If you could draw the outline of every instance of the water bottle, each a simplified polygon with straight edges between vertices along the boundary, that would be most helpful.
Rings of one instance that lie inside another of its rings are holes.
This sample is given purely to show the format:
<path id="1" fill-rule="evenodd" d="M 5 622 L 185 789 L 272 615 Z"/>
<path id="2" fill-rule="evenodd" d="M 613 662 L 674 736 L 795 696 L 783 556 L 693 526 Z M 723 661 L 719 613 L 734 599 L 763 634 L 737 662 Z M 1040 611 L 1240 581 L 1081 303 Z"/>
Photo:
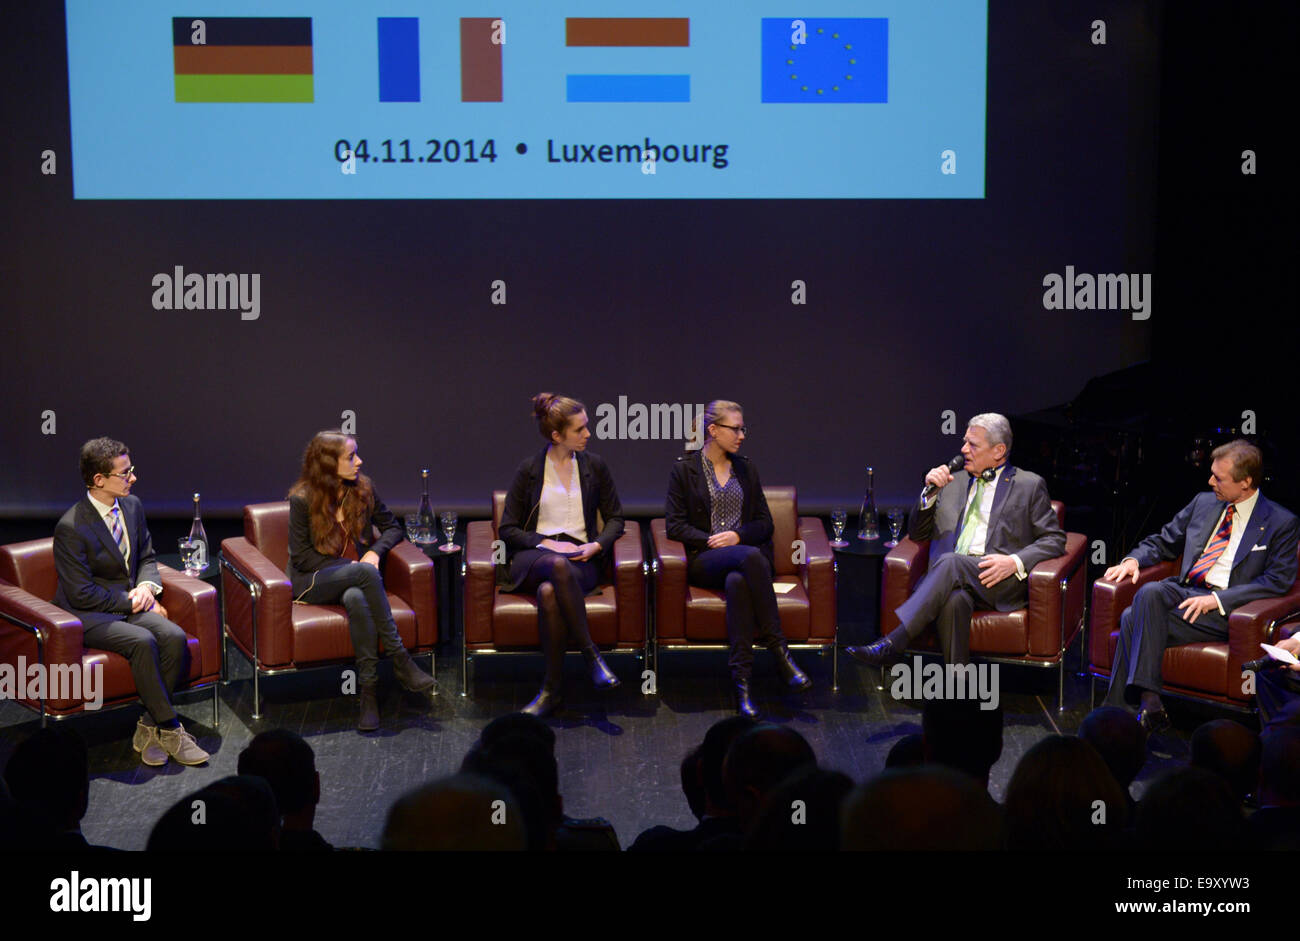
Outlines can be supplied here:
<path id="1" fill-rule="evenodd" d="M 200 493 L 195 492 L 193 496 L 194 508 L 194 514 L 189 538 L 195 545 L 192 566 L 199 573 L 207 570 L 209 562 L 208 541 L 200 516 Z"/>
<path id="2" fill-rule="evenodd" d="M 867 467 L 867 488 L 860 508 L 858 538 L 865 540 L 874 540 L 879 538 L 878 515 L 874 498 L 874 472 L 872 467 Z"/>
<path id="3" fill-rule="evenodd" d="M 437 539 L 436 521 L 431 509 L 428 490 L 428 480 L 429 472 L 427 468 L 422 470 L 422 496 L 418 511 L 419 529 L 421 540 L 427 543 L 436 543 Z"/>

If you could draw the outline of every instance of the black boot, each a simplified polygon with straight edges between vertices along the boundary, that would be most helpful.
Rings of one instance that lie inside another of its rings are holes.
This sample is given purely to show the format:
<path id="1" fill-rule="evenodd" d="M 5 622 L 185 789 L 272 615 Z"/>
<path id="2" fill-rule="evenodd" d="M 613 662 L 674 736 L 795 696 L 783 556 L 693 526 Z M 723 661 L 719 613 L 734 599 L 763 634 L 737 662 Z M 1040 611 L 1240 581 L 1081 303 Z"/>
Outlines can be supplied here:
<path id="1" fill-rule="evenodd" d="M 620 686 L 620 680 L 608 667 L 604 661 L 598 649 L 593 643 L 582 651 L 588 665 L 593 685 L 598 689 L 613 689 Z"/>
<path id="2" fill-rule="evenodd" d="M 375 683 L 362 683 L 359 688 L 359 715 L 357 727 L 359 731 L 372 731 L 380 728 L 380 723 L 377 699 L 377 688 Z"/>
<path id="3" fill-rule="evenodd" d="M 735 680 L 735 690 L 737 705 L 737 712 L 741 715 L 755 719 L 759 718 L 759 712 L 751 697 L 749 678 Z"/>
<path id="4" fill-rule="evenodd" d="M 546 671 L 543 685 L 537 696 L 520 711 L 539 717 L 547 716 L 563 706 L 562 692 L 563 674 L 566 634 L 561 624 L 557 629 L 553 627 L 544 612 L 539 611 L 538 623 L 539 637 L 546 664 Z"/>
<path id="5" fill-rule="evenodd" d="M 790 655 L 787 644 L 783 639 L 768 644 L 768 648 L 773 654 L 776 660 L 777 671 L 788 688 L 792 690 L 801 691 L 809 689 L 812 685 L 812 681 L 793 661 Z"/>
<path id="6" fill-rule="evenodd" d="M 402 649 L 392 655 L 394 674 L 400 685 L 407 691 L 425 694 L 431 696 L 437 695 L 437 686 L 435 678 L 421 669 L 415 662 L 407 650 Z"/>

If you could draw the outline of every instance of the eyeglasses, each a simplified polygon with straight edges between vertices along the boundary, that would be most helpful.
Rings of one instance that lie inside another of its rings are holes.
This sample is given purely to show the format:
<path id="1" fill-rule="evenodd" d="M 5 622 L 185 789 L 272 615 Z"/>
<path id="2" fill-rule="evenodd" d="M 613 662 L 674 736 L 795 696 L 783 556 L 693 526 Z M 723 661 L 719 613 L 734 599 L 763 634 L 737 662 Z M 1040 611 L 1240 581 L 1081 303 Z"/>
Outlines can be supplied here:
<path id="1" fill-rule="evenodd" d="M 125 480 L 129 479 L 134 473 L 136 469 L 135 465 L 130 465 L 124 472 L 118 473 L 111 473 L 102 475 L 106 477 L 119 477 Z"/>
<path id="2" fill-rule="evenodd" d="M 747 426 L 743 425 L 739 426 L 733 426 L 715 422 L 714 426 L 728 429 L 741 435 L 747 435 Z"/>

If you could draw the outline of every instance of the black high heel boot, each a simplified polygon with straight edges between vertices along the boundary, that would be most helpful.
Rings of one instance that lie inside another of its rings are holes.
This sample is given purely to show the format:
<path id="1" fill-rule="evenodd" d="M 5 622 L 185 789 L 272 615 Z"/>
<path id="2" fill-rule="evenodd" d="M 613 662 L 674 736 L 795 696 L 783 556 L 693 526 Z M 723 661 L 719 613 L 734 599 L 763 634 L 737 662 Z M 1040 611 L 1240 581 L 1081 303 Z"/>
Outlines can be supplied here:
<path id="1" fill-rule="evenodd" d="M 776 659 L 776 668 L 786 686 L 792 690 L 801 691 L 809 689 L 812 685 L 812 681 L 793 661 L 790 655 L 787 644 L 784 639 L 768 644 L 768 648 Z"/>
<path id="2" fill-rule="evenodd" d="M 610 670 L 604 661 L 597 647 L 592 643 L 582 650 L 588 665 L 592 682 L 597 689 L 614 689 L 621 685 L 619 678 Z"/>
<path id="3" fill-rule="evenodd" d="M 740 715 L 755 719 L 759 717 L 759 712 L 752 699 L 749 678 L 735 680 L 735 691 L 737 706 L 737 711 Z"/>
<path id="4" fill-rule="evenodd" d="M 562 707 L 563 660 L 564 660 L 566 635 L 562 628 L 558 630 L 552 628 L 544 614 L 539 611 L 538 626 L 542 650 L 546 660 L 546 671 L 543 686 L 537 695 L 520 711 L 534 716 L 543 717 L 551 714 Z"/>

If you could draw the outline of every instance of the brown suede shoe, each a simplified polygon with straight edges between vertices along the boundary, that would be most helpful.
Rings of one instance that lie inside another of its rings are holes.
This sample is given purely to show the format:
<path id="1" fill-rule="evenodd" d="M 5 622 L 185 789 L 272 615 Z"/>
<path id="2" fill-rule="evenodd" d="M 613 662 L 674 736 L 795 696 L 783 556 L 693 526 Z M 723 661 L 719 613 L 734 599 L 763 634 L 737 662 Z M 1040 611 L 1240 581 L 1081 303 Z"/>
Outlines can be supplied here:
<path id="1" fill-rule="evenodd" d="M 133 738 L 133 749 L 141 755 L 142 764 L 152 767 L 159 767 L 165 765 L 168 759 L 167 752 L 162 748 L 157 735 L 158 729 L 150 720 L 146 723 L 146 717 L 142 716 L 138 721 Z"/>
<path id="2" fill-rule="evenodd" d="M 182 727 L 175 729 L 158 728 L 157 733 L 159 742 L 166 753 L 183 765 L 191 766 L 205 763 L 209 759 L 209 754 L 198 746 L 192 735 Z"/>

